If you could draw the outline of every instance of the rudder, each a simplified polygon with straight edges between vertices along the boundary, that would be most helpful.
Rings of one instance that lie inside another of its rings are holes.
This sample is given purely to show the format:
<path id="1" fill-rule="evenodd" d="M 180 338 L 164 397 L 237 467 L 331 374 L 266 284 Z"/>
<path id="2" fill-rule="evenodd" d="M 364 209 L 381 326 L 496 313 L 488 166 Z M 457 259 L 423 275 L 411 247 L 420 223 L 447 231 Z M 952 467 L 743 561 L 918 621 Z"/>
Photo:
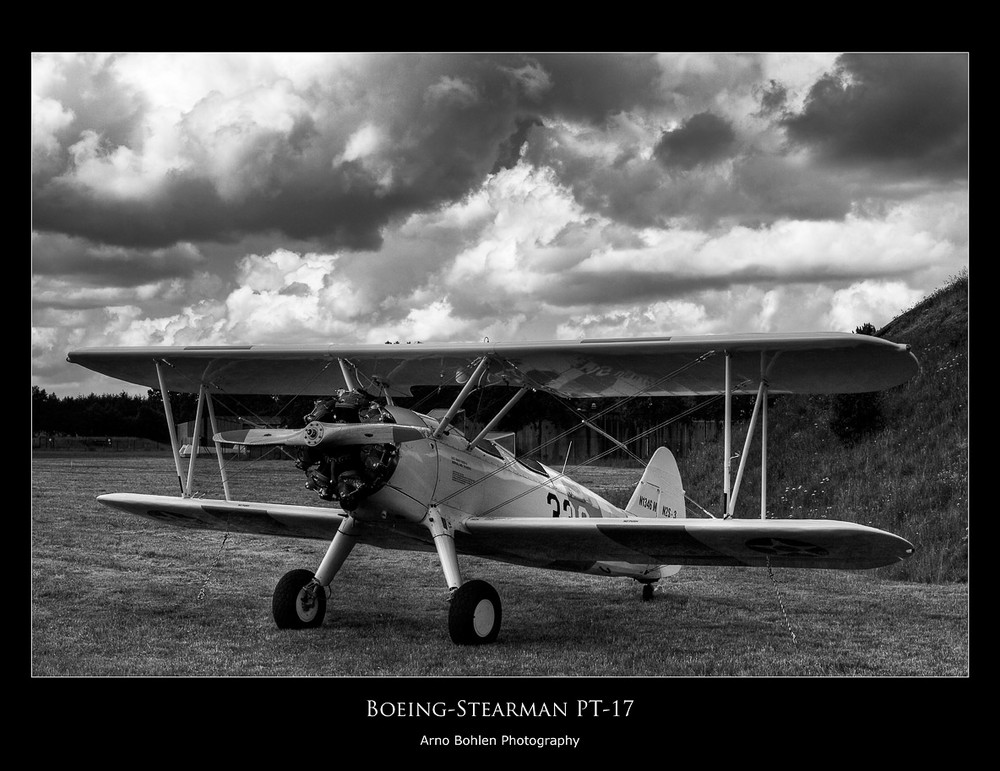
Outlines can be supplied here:
<path id="1" fill-rule="evenodd" d="M 684 492 L 678 467 L 672 453 L 665 447 L 660 447 L 654 453 L 641 478 L 625 510 L 629 514 L 640 517 L 686 518 L 686 512 Z"/>

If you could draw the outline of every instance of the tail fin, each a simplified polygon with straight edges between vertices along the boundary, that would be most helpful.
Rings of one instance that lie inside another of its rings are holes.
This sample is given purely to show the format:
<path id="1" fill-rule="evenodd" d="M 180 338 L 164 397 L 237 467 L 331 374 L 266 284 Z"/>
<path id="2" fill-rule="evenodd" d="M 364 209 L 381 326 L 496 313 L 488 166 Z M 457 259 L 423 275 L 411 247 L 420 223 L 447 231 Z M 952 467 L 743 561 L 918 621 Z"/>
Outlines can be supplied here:
<path id="1" fill-rule="evenodd" d="M 686 518 L 686 511 L 684 493 L 678 468 L 672 453 L 666 447 L 660 447 L 653 455 L 625 510 L 629 514 L 639 517 L 655 517 Z"/>

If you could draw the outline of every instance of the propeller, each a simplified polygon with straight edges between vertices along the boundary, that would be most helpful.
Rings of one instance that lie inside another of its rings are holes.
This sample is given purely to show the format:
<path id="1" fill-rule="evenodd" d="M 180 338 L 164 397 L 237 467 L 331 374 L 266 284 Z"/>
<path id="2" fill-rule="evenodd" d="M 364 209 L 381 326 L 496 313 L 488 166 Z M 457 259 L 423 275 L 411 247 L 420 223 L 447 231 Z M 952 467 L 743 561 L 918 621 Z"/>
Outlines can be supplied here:
<path id="1" fill-rule="evenodd" d="M 302 447 L 323 447 L 388 443 L 395 444 L 428 438 L 432 432 L 429 428 L 387 423 L 363 423 L 347 424 L 313 421 L 302 429 L 276 429 L 258 428 L 227 431 L 215 434 L 213 439 L 219 443 L 261 446 L 280 445 Z"/>

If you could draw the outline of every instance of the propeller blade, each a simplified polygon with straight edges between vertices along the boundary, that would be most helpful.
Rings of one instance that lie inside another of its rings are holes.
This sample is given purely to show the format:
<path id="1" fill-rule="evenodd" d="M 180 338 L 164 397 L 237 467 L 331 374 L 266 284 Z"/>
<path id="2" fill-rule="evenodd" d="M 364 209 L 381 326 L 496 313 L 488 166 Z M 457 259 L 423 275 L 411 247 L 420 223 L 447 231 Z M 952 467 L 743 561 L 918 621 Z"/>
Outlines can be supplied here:
<path id="1" fill-rule="evenodd" d="M 218 433 L 213 436 L 214 441 L 225 444 L 238 444 L 258 446 L 283 445 L 290 445 L 301 446 L 305 445 L 305 429 L 265 429 L 255 428 L 227 431 Z"/>

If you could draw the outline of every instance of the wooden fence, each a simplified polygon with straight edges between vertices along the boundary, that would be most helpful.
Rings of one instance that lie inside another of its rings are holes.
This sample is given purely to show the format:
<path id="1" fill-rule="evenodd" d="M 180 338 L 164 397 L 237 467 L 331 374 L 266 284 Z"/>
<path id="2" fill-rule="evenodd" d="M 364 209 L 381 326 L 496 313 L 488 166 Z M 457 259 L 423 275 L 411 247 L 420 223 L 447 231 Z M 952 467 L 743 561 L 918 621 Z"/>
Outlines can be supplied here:
<path id="1" fill-rule="evenodd" d="M 553 467 L 561 467 L 564 463 L 574 465 L 602 456 L 592 462 L 596 465 L 637 465 L 635 458 L 606 436 L 583 425 L 569 431 L 557 427 L 547 420 L 521 428 L 516 433 L 517 454 L 531 457 Z M 683 457 L 695 443 L 714 439 L 722 433 L 722 425 L 717 421 L 688 421 L 673 423 L 650 432 L 651 426 L 634 425 L 610 418 L 599 420 L 596 426 L 626 446 L 629 451 L 644 462 L 650 458 L 657 448 L 664 446 L 670 449 L 676 457 Z"/>

